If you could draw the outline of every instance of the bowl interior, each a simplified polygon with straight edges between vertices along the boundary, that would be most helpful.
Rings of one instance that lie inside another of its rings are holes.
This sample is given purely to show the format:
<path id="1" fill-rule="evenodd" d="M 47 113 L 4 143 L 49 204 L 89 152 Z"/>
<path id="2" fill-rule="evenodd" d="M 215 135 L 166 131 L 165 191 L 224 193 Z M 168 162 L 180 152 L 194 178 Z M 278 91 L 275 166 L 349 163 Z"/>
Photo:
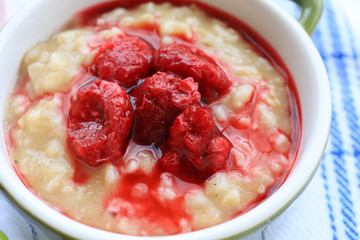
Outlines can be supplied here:
<path id="1" fill-rule="evenodd" d="M 297 161 L 293 170 L 283 185 L 265 201 L 249 212 L 230 221 L 207 229 L 177 236 L 169 237 L 175 239 L 184 239 L 204 237 L 221 238 L 232 236 L 255 228 L 277 215 L 291 203 L 307 184 L 314 173 L 319 162 L 326 144 L 330 123 L 331 108 L 330 93 L 326 72 L 318 52 L 305 32 L 297 22 L 272 2 L 263 0 L 254 1 L 240 0 L 229 0 L 225 1 L 207 0 L 206 3 L 213 5 L 237 17 L 247 24 L 269 42 L 285 62 L 293 77 L 299 94 L 302 116 L 302 138 Z M 0 76 L 2 76 L 2 87 L 0 91 L 0 104 L 3 113 L 6 98 L 17 77 L 18 70 L 23 54 L 28 49 L 38 41 L 47 39 L 50 34 L 78 11 L 90 5 L 101 2 L 103 0 L 74 0 L 70 2 L 59 0 L 33 0 L 13 18 L 3 29 L 0 33 Z M 54 210 L 38 199 L 27 190 L 17 176 L 8 159 L 5 143 L 3 127 L 1 129 L 1 134 L 0 179 L 1 185 L 7 193 L 11 195 L 20 206 L 36 218 L 41 219 L 54 229 L 61 232 L 65 231 L 70 235 L 77 238 L 82 238 L 86 236 L 99 239 L 119 239 L 119 235 L 98 230 L 73 221 Z M 123 236 L 128 239 L 137 237 Z"/>

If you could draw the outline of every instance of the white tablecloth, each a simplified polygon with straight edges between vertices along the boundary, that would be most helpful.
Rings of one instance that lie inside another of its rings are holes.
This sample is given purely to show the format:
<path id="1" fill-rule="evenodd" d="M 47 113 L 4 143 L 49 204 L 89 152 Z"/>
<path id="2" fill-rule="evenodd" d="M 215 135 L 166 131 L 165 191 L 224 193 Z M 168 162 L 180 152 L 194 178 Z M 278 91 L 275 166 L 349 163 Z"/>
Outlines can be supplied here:
<path id="1" fill-rule="evenodd" d="M 280 240 L 327 239 L 352 240 L 359 239 L 360 227 L 360 97 L 360 0 L 324 0 L 325 6 L 324 13 L 317 30 L 313 36 L 313 40 L 323 59 L 329 75 L 333 100 L 333 113 L 331 131 L 329 141 L 324 157 L 316 174 L 308 187 L 289 209 L 274 221 L 260 234 L 253 239 Z M 7 201 L 0 197 L 0 229 L 12 240 L 47 239 L 29 225 L 11 206 Z M 10 16 L 29 0 L 0 0 L 5 2 L 6 19 Z M 293 15 L 297 14 L 292 5 L 284 0 L 274 0 L 286 8 Z M 4 6 L 0 4 L 0 22 L 4 17 L 3 12 Z"/>

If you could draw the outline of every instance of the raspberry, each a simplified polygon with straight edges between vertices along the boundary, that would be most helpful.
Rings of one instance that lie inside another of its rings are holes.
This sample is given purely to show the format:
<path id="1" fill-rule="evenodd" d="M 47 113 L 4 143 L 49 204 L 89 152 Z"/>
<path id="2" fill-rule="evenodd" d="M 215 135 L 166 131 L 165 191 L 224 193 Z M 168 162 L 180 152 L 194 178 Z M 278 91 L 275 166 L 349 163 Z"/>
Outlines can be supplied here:
<path id="1" fill-rule="evenodd" d="M 231 146 L 227 139 L 223 137 L 219 136 L 212 139 L 207 147 L 206 157 L 206 161 L 202 162 L 205 164 L 202 167 L 202 172 L 211 174 L 212 173 L 216 172 L 224 168 L 229 157 Z"/>
<path id="2" fill-rule="evenodd" d="M 169 71 L 184 77 L 192 77 L 195 81 L 199 83 L 199 89 L 203 101 L 208 102 L 213 100 L 226 91 L 231 86 L 231 82 L 226 74 L 216 63 L 213 59 L 197 48 L 181 44 L 173 44 L 162 46 L 153 53 L 153 67 L 160 71 Z"/>
<path id="3" fill-rule="evenodd" d="M 133 119 L 133 111 L 127 95 L 124 89 L 116 83 L 98 79 L 81 87 L 71 99 L 71 105 L 69 113 L 69 123 L 68 136 L 67 140 L 71 151 L 75 158 L 91 166 L 97 166 L 104 163 L 109 162 L 121 157 L 123 153 L 127 138 L 129 134 Z"/>
<path id="4" fill-rule="evenodd" d="M 137 81 L 150 75 L 150 64 L 152 56 L 152 48 L 145 42 L 136 37 L 124 37 L 118 36 L 113 38 L 108 42 L 104 43 L 100 48 L 99 52 L 90 68 L 90 72 L 94 75 L 106 80 L 113 80 L 118 82 L 122 87 L 131 87 L 137 84 Z"/>
<path id="5" fill-rule="evenodd" d="M 160 146 L 167 141 L 170 127 L 174 120 L 183 109 L 190 105 L 199 103 L 200 99 L 200 94 L 198 91 L 198 85 L 190 78 L 183 79 L 174 74 L 169 73 L 158 72 L 151 77 L 147 78 L 146 79 L 143 84 L 134 89 L 130 94 L 133 97 L 135 109 L 134 135 L 134 139 L 137 143 L 144 144 L 148 144 L 155 143 Z"/>
<path id="6" fill-rule="evenodd" d="M 174 120 L 173 124 L 170 129 L 170 136 L 167 142 L 171 150 L 176 152 L 180 155 L 189 153 L 194 153 L 198 155 L 202 154 L 205 150 L 207 145 L 213 137 L 215 133 L 215 124 L 212 117 L 212 114 L 209 109 L 205 107 L 201 107 L 197 105 L 192 105 L 187 108 Z"/>
<path id="7" fill-rule="evenodd" d="M 159 163 L 162 170 L 167 172 L 171 172 L 173 173 L 178 171 L 180 167 L 180 163 L 178 159 L 178 155 L 174 152 L 170 151 L 168 151 L 163 154 L 163 156 L 159 159 Z"/>
<path id="8" fill-rule="evenodd" d="M 212 114 L 208 108 L 196 105 L 192 105 L 188 107 L 175 119 L 173 124 L 170 129 L 170 136 L 167 142 L 168 146 L 168 150 L 159 161 L 160 167 L 163 171 L 167 171 L 175 174 L 179 173 L 180 168 L 186 171 L 191 171 L 201 177 L 206 177 L 224 168 L 230 155 L 231 145 L 227 139 L 222 136 L 218 131 L 213 120 Z"/>

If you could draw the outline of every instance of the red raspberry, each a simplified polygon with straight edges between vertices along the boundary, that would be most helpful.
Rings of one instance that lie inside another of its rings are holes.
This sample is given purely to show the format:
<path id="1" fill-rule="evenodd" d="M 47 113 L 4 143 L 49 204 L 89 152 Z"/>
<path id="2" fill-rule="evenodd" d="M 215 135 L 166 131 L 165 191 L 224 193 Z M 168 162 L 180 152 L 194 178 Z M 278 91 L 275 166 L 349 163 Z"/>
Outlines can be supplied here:
<path id="1" fill-rule="evenodd" d="M 191 105 L 184 110 L 174 121 L 170 129 L 170 136 L 167 142 L 171 150 L 176 152 L 180 155 L 189 153 L 194 153 L 200 155 L 205 151 L 207 145 L 213 137 L 215 133 L 215 124 L 213 120 L 211 111 L 205 107 L 201 107 L 197 105 Z"/>
<path id="2" fill-rule="evenodd" d="M 153 52 L 153 62 L 154 68 L 160 71 L 169 71 L 184 77 L 192 77 L 195 81 L 199 83 L 199 89 L 203 101 L 208 102 L 216 98 L 227 90 L 231 86 L 231 82 L 226 74 L 216 63 L 212 58 L 208 56 L 202 51 L 196 48 L 181 44 L 172 44 L 168 45 L 162 46 L 157 50 Z"/>
<path id="3" fill-rule="evenodd" d="M 150 63 L 152 56 L 152 48 L 145 42 L 136 37 L 124 37 L 118 36 L 113 38 L 108 42 L 104 43 L 100 48 L 99 52 L 90 68 L 90 72 L 95 75 L 107 80 L 114 80 L 124 87 L 131 87 L 137 84 L 137 81 L 150 75 Z"/>
<path id="4" fill-rule="evenodd" d="M 190 105 L 199 103 L 200 99 L 200 94 L 198 91 L 198 85 L 190 78 L 183 79 L 174 74 L 169 73 L 158 72 L 151 77 L 147 78 L 146 79 L 143 84 L 134 89 L 131 94 L 134 100 L 135 110 L 134 137 L 135 141 L 141 144 L 148 144 L 155 143 L 159 146 L 166 142 L 169 134 L 169 128 L 174 120 L 183 109 Z"/>
<path id="5" fill-rule="evenodd" d="M 207 147 L 206 155 L 205 159 L 207 161 L 203 161 L 202 172 L 205 173 L 211 174 L 216 172 L 224 168 L 229 157 L 231 146 L 228 140 L 223 137 L 219 136 L 212 139 Z"/>
<path id="6" fill-rule="evenodd" d="M 202 177 L 206 177 L 224 168 L 230 155 L 231 145 L 228 140 L 221 136 L 216 127 L 211 113 L 208 108 L 196 105 L 192 105 L 188 107 L 175 119 L 173 124 L 170 129 L 170 136 L 167 142 L 169 149 L 159 161 L 160 166 L 162 170 L 177 174 L 179 169 L 187 171 L 191 171 Z"/>
<path id="7" fill-rule="evenodd" d="M 124 89 L 116 83 L 98 79 L 81 87 L 71 99 L 71 107 L 69 113 L 68 143 L 74 157 L 79 160 L 91 166 L 96 166 L 120 158 L 123 154 L 129 132 L 132 125 L 133 117 L 133 111 L 128 97 Z"/>
<path id="8" fill-rule="evenodd" d="M 176 153 L 171 151 L 168 151 L 163 154 L 163 155 L 159 160 L 159 162 L 160 166 L 163 171 L 175 173 L 176 171 L 177 173 L 180 168 L 180 162 Z"/>

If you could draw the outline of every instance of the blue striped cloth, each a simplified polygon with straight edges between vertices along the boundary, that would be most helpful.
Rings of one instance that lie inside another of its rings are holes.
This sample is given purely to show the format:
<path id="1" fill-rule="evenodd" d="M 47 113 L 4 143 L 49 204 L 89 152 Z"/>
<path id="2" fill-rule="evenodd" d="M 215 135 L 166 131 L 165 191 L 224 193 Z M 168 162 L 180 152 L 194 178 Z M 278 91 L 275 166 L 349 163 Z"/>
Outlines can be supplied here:
<path id="1" fill-rule="evenodd" d="M 360 22 L 353 19 L 346 10 L 347 4 L 360 6 L 356 0 L 324 0 L 325 7 L 323 16 L 317 29 L 312 38 L 322 57 L 329 75 L 333 101 L 333 112 L 330 136 L 328 145 L 318 171 L 305 191 L 286 212 L 276 219 L 260 233 L 250 239 L 283 240 L 301 240 L 305 239 L 336 240 L 353 240 L 360 239 L 360 119 Z M 42 240 L 46 238 L 26 222 L 0 197 L 0 227 L 11 239 L 25 239 Z M 275 0 L 295 16 L 298 16 L 298 12 L 294 10 L 294 6 L 284 2 L 284 0 Z M 355 11 L 360 17 L 360 8 Z"/>
<path id="2" fill-rule="evenodd" d="M 358 58 L 360 49 L 359 41 L 351 34 L 353 30 L 349 23 L 346 19 L 342 12 L 337 13 L 335 3 L 329 1 L 326 10 L 321 28 L 317 31 L 314 37 L 314 41 L 317 46 L 328 71 L 332 90 L 333 106 L 333 112 L 329 144 L 323 160 L 321 166 L 320 172 L 322 176 L 326 196 L 326 200 L 330 222 L 330 228 L 332 239 L 359 239 L 360 209 L 360 138 L 359 118 L 360 110 L 359 91 L 360 81 L 360 63 Z"/>

